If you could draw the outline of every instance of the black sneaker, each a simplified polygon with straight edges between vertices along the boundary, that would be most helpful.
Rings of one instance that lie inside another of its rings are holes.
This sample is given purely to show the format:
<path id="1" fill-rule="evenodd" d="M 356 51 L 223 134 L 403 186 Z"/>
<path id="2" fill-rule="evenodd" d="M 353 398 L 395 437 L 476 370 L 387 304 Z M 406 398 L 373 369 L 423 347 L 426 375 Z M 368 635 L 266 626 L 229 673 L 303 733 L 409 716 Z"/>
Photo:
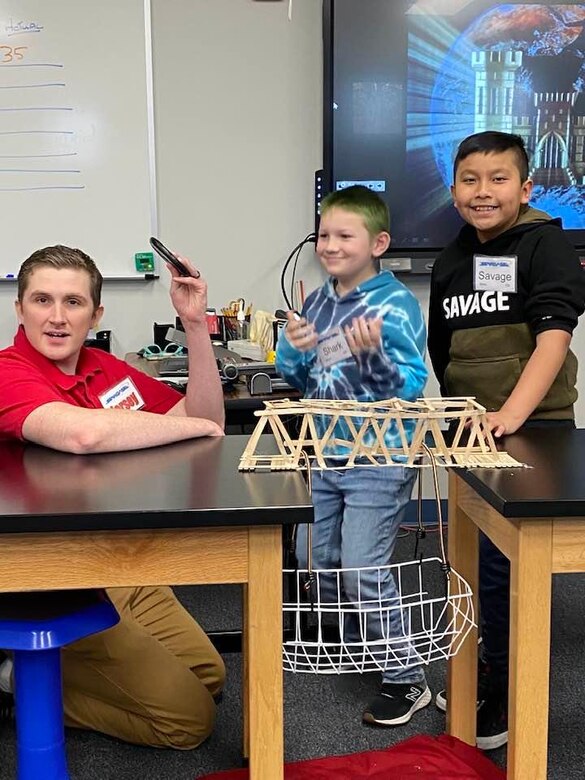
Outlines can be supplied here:
<path id="1" fill-rule="evenodd" d="M 494 686 L 478 709 L 477 720 L 477 732 L 476 743 L 478 748 L 485 751 L 496 749 L 506 744 L 508 740 L 507 692 L 499 686 Z"/>
<path id="2" fill-rule="evenodd" d="M 14 699 L 13 694 L 0 691 L 0 728 L 3 724 L 13 720 L 14 712 Z"/>
<path id="3" fill-rule="evenodd" d="M 372 700 L 366 708 L 363 714 L 363 722 L 383 726 L 396 726 L 408 723 L 415 712 L 427 706 L 432 698 L 430 690 L 426 684 L 402 683 L 383 683 L 380 691 Z"/>
<path id="4" fill-rule="evenodd" d="M 478 711 L 487 696 L 492 686 L 492 677 L 489 664 L 479 658 L 478 665 L 477 705 Z M 446 690 L 443 689 L 437 693 L 435 700 L 436 707 L 442 712 L 446 712 L 447 706 L 447 701 Z"/>

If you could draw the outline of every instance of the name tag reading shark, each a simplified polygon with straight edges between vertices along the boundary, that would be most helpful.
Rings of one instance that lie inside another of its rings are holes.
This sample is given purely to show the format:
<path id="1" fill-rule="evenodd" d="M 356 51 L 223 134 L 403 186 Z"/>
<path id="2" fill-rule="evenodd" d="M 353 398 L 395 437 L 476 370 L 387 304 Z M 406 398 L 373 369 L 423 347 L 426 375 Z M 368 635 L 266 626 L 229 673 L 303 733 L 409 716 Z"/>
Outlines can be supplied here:
<path id="1" fill-rule="evenodd" d="M 320 362 L 326 367 L 331 366 L 347 358 L 352 356 L 352 354 L 341 328 L 333 328 L 320 336 L 317 345 L 317 351 Z"/>
<path id="2" fill-rule="evenodd" d="M 98 396 L 102 407 L 108 409 L 113 409 L 138 410 L 144 407 L 145 403 L 134 383 L 129 377 L 127 377 Z"/>
<path id="3" fill-rule="evenodd" d="M 474 291 L 492 291 L 517 293 L 517 256 L 502 256 L 498 257 L 492 256 L 474 255 Z"/>

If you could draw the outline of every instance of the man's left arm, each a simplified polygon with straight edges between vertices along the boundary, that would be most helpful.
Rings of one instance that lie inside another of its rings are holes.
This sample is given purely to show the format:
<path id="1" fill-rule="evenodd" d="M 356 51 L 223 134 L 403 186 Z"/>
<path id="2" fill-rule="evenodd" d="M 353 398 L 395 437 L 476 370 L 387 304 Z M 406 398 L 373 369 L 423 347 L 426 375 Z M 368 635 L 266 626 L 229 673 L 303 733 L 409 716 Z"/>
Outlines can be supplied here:
<path id="1" fill-rule="evenodd" d="M 511 434 L 520 428 L 547 394 L 564 362 L 571 342 L 571 334 L 563 330 L 548 330 L 536 335 L 536 347 L 526 365 L 514 389 L 499 411 L 487 414 L 489 425 L 495 437 Z"/>
<path id="2" fill-rule="evenodd" d="M 223 392 L 205 317 L 207 305 L 207 283 L 200 277 L 182 277 L 174 267 L 168 266 L 172 277 L 170 294 L 173 305 L 182 322 L 187 342 L 189 379 L 185 398 L 178 402 L 167 414 L 178 416 L 189 416 L 209 419 L 223 427 L 225 423 L 225 416 Z M 180 257 L 181 261 L 195 274 L 194 266 L 186 258 Z"/>

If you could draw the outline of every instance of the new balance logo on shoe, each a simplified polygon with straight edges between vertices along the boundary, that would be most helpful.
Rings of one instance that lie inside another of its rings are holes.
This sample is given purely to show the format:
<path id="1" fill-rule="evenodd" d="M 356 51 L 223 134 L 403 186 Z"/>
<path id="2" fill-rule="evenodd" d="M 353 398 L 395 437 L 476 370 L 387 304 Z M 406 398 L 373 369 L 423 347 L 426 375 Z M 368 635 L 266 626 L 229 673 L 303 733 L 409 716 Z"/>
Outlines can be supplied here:
<path id="1" fill-rule="evenodd" d="M 424 681 L 421 685 L 405 683 L 383 683 L 380 691 L 372 700 L 366 708 L 363 714 L 363 720 L 367 723 L 382 726 L 396 726 L 408 723 L 415 712 L 427 706 L 431 700 L 431 692 Z"/>
<path id="2" fill-rule="evenodd" d="M 411 687 L 410 692 L 406 694 L 404 698 L 405 698 L 413 702 L 417 701 L 421 695 L 421 689 L 415 687 Z"/>

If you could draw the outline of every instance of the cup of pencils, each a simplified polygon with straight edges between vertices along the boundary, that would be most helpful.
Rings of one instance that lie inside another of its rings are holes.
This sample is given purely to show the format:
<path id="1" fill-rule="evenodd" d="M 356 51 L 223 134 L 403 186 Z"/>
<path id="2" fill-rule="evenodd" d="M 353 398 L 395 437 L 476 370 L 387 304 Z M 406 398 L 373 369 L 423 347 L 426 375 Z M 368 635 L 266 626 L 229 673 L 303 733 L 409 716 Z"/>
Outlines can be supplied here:
<path id="1" fill-rule="evenodd" d="M 226 342 L 248 338 L 250 319 L 253 307 L 250 303 L 247 307 L 244 298 L 238 298 L 229 302 L 227 306 L 221 308 L 222 340 Z"/>

